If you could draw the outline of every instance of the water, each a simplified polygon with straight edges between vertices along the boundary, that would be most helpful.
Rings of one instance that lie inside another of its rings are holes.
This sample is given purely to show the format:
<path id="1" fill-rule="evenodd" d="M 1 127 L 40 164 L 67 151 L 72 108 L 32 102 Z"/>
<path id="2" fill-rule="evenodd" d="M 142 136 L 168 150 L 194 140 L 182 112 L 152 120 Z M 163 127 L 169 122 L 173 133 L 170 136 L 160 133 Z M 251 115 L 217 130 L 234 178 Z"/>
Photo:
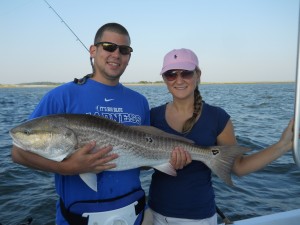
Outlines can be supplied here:
<path id="1" fill-rule="evenodd" d="M 29 169 L 25 167 L 12 163 L 10 155 L 11 145 L 11 140 L 8 134 L 8 130 L 16 125 L 25 121 L 40 99 L 51 88 L 14 88 L 12 89 L 0 89 L 0 157 L 1 161 L 0 174 L 0 224 L 5 225 L 18 225 L 27 221 L 27 217 L 33 217 L 33 225 L 54 224 L 56 195 L 54 189 L 53 174 Z M 234 125 L 239 144 L 249 147 L 255 152 L 277 141 L 293 114 L 294 104 L 294 94 L 295 88 L 294 84 L 211 84 L 199 86 L 204 100 L 208 103 L 222 107 L 231 115 Z M 213 176 L 217 205 L 231 220 L 236 220 L 283 211 L 295 209 L 300 207 L 300 171 L 293 161 L 292 153 L 290 152 L 285 155 L 262 170 L 240 178 L 234 176 L 233 180 L 236 185 L 233 189 L 214 176 Z M 144 94 L 148 99 L 151 107 L 170 101 L 171 97 L 165 86 L 132 86 L 130 87 Z M 141 180 L 144 188 L 148 190 L 152 171 L 142 172 Z"/>

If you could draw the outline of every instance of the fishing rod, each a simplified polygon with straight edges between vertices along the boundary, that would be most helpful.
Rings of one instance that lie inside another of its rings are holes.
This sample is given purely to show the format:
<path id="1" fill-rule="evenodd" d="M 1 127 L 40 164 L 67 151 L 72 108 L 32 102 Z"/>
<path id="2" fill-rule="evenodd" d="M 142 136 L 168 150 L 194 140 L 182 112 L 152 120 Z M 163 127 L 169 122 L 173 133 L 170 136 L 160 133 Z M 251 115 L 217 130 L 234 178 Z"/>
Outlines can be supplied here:
<path id="1" fill-rule="evenodd" d="M 80 39 L 70 27 L 64 20 L 56 11 L 46 0 L 44 0 L 44 1 L 55 14 L 56 14 L 69 30 L 76 38 L 89 53 L 89 50 Z M 84 76 L 84 77 L 79 79 L 75 78 L 74 77 L 74 82 L 77 84 L 83 84 L 85 83 L 87 79 L 92 77 L 95 71 L 94 69 L 93 60 L 91 56 L 90 58 L 90 63 L 92 67 L 92 70 L 93 72 Z"/>
<path id="2" fill-rule="evenodd" d="M 219 206 L 216 206 L 216 210 L 218 214 L 222 219 L 225 225 L 232 224 L 234 223 L 226 216 L 225 215 L 218 207 Z"/>
<path id="3" fill-rule="evenodd" d="M 89 52 L 88 48 L 87 48 L 77 35 L 75 33 L 68 25 L 63 19 L 50 4 L 45 0 L 44 1 L 55 14 L 60 18 L 61 22 L 65 24 L 65 25 L 72 33 L 77 39 L 77 41 L 79 41 L 85 49 Z"/>

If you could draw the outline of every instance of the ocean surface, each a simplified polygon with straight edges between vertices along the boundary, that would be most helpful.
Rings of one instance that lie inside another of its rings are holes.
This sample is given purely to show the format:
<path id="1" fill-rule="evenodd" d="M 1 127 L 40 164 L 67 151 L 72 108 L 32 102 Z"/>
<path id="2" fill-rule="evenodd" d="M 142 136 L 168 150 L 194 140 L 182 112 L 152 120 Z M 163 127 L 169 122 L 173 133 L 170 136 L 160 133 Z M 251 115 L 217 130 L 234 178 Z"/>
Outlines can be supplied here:
<path id="1" fill-rule="evenodd" d="M 10 152 L 12 146 L 11 139 L 8 133 L 9 129 L 25 121 L 41 98 L 50 88 L 2 88 L 0 92 L 0 191 L 0 225 L 19 225 L 26 222 L 29 218 L 33 218 L 32 225 L 46 225 L 55 224 L 55 204 L 57 197 L 54 190 L 53 174 L 34 170 L 15 164 L 11 161 Z M 239 144 L 251 148 L 253 152 L 258 151 L 276 142 L 292 117 L 294 109 L 295 84 L 206 84 L 200 85 L 200 91 L 205 101 L 210 104 L 222 107 L 231 115 Z M 240 178 L 233 176 L 235 187 L 230 187 L 214 176 L 213 180 L 217 205 L 230 220 L 237 220 L 300 208 L 300 170 L 294 163 L 291 151 L 265 168 L 259 171 Z M 166 103 L 172 99 L 165 86 L 130 86 L 140 92 L 148 98 L 151 107 Z M 142 184 L 147 193 L 152 171 L 146 171 L 141 174 Z"/>

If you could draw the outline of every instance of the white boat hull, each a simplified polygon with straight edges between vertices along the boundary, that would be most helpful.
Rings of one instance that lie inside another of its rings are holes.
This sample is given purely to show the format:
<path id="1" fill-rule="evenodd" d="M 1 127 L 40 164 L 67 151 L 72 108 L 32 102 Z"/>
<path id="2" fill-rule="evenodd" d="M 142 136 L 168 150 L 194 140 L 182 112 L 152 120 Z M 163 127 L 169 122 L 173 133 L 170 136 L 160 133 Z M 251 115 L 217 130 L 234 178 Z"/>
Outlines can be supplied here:
<path id="1" fill-rule="evenodd" d="M 299 225 L 300 223 L 300 209 L 296 209 L 296 210 L 287 211 L 263 216 L 256 217 L 238 221 L 236 221 L 232 224 L 237 225 Z M 222 224 L 223 225 L 225 223 L 221 223 L 220 225 Z"/>

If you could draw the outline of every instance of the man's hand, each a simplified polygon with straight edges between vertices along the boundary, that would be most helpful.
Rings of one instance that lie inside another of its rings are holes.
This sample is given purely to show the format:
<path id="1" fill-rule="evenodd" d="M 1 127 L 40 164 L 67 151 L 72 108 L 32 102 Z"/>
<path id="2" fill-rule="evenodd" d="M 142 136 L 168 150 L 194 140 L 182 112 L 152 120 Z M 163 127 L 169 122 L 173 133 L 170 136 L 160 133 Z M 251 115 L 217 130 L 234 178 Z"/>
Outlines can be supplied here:
<path id="1" fill-rule="evenodd" d="M 94 150 L 96 143 L 92 142 L 85 145 L 74 153 L 68 158 L 62 161 L 62 167 L 66 167 L 64 169 L 66 175 L 73 175 L 77 174 L 90 172 L 97 173 L 101 172 L 105 170 L 111 169 L 116 167 L 117 164 L 110 162 L 119 156 L 116 154 L 108 154 L 112 151 L 113 147 L 109 146 L 99 149 Z"/>

